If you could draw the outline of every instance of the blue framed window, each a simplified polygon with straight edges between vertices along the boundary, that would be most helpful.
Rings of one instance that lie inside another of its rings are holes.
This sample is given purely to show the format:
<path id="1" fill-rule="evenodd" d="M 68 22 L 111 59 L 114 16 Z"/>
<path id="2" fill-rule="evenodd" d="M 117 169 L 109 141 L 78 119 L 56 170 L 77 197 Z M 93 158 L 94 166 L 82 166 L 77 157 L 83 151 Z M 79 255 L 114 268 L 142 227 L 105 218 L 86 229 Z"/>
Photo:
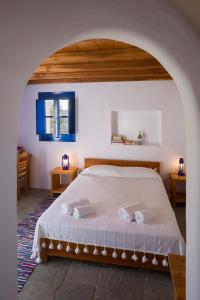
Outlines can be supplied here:
<path id="1" fill-rule="evenodd" d="M 39 141 L 57 141 L 74 142 L 76 141 L 75 124 L 75 92 L 62 92 L 58 93 L 48 92 L 40 92 L 36 101 L 36 132 L 39 136 Z"/>

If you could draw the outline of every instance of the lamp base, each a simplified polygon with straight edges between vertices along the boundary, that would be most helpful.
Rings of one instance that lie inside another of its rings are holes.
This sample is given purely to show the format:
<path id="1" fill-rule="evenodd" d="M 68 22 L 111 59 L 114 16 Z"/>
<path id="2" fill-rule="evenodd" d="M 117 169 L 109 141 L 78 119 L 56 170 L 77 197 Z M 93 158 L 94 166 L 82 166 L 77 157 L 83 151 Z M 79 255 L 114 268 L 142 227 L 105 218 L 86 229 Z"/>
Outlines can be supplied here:
<path id="1" fill-rule="evenodd" d="M 63 166 L 63 170 L 69 170 L 69 166 Z"/>
<path id="2" fill-rule="evenodd" d="M 178 171 L 178 176 L 185 176 L 185 173 L 181 170 Z"/>

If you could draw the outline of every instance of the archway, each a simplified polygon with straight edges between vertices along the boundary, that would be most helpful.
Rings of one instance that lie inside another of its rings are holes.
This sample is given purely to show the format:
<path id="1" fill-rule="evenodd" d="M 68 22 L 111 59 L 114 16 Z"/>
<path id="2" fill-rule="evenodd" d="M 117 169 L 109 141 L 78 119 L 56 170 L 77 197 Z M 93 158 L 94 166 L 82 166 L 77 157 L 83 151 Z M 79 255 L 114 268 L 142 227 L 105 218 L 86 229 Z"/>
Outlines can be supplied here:
<path id="1" fill-rule="evenodd" d="M 199 257 L 200 243 L 198 235 L 200 203 L 199 199 L 200 193 L 199 179 L 200 173 L 200 143 L 198 139 L 200 124 L 200 104 L 199 100 L 200 88 L 198 80 L 200 71 L 199 53 L 200 45 L 198 40 L 184 20 L 180 18 L 167 2 L 156 2 L 143 0 L 139 3 L 130 1 L 123 6 L 118 1 L 113 8 L 112 3 L 88 3 L 88 9 L 85 11 L 85 3 L 79 3 L 79 10 L 77 10 L 76 3 L 64 3 L 58 7 L 53 4 L 46 7 L 45 3 L 41 5 L 39 12 L 34 3 L 29 4 L 26 16 L 21 5 L 16 4 L 12 8 L 15 14 L 11 17 L 14 25 L 10 35 L 10 10 L 9 3 L 5 8 L 6 19 L 2 18 L 5 25 L 1 28 L 3 35 L 7 37 L 3 45 L 4 53 L 1 57 L 2 70 L 6 70 L 1 78 L 2 109 L 1 114 L 1 138 L 3 142 L 1 148 L 1 173 L 2 181 L 0 185 L 2 198 L 0 208 L 2 212 L 1 228 L 8 228 L 6 234 L 2 229 L 2 238 L 5 244 L 1 251 L 2 267 L 6 273 L 2 281 L 2 293 L 5 298 L 13 299 L 15 290 L 14 285 L 15 275 L 10 276 L 15 265 L 15 221 L 15 208 L 12 201 L 15 197 L 15 174 L 3 171 L 11 169 L 15 162 L 16 119 L 17 101 L 12 101 L 17 98 L 19 103 L 23 88 L 30 75 L 43 58 L 48 56 L 51 52 L 75 41 L 91 38 L 112 38 L 136 45 L 146 50 L 155 56 L 174 78 L 182 97 L 185 114 L 187 150 L 187 172 L 188 176 L 187 187 L 187 276 L 187 299 L 198 299 L 200 292 L 199 279 L 200 261 Z M 13 119 L 14 126 L 10 126 L 5 111 Z M 77 12 L 69 15 L 66 19 L 66 11 Z M 22 38 L 21 43 L 14 38 L 18 36 Z M 44 19 L 43 11 L 47 14 L 48 18 Z M 10 283 L 6 282 L 9 275 Z M 10 261 L 10 266 L 7 266 L 7 261 Z M 10 245 L 9 252 L 6 246 Z M 12 54 L 15 48 L 15 56 Z"/>
<path id="2" fill-rule="evenodd" d="M 88 97 L 86 98 L 91 98 L 92 101 L 87 102 L 87 99 L 85 99 L 83 94 L 81 94 L 81 88 L 79 89 L 78 87 L 82 86 L 82 82 L 81 84 L 74 84 L 74 88 L 72 83 L 66 83 L 62 85 L 59 85 L 54 83 L 52 86 L 48 84 L 36 86 L 38 85 L 33 85 L 26 87 L 25 97 L 25 101 L 22 102 L 23 112 L 23 124 L 22 126 L 29 128 L 28 123 L 26 119 L 26 110 L 28 113 L 28 117 L 29 121 L 35 119 L 31 116 L 34 115 L 35 117 L 35 112 L 33 111 L 33 107 L 35 107 L 35 100 L 37 95 L 35 92 L 33 97 L 33 91 L 41 91 L 39 92 L 46 91 L 62 91 L 66 90 L 75 91 L 77 96 L 79 99 L 79 115 L 81 114 L 82 110 L 80 106 L 80 102 L 83 102 L 86 107 L 90 105 L 91 106 L 95 105 L 92 103 L 96 103 L 98 107 L 100 104 L 101 110 L 101 117 L 103 117 L 104 121 L 103 123 L 106 123 L 109 128 L 110 123 L 108 122 L 107 118 L 104 118 L 104 97 L 102 97 L 101 90 L 100 92 L 96 86 L 96 95 L 92 93 L 90 84 L 86 84 Z M 29 137 L 30 133 L 31 132 L 35 134 L 35 130 L 26 130 L 25 128 L 27 139 L 27 144 L 22 145 L 26 147 L 26 145 L 27 145 L 30 152 L 32 153 L 34 161 L 34 169 L 38 163 L 40 170 L 42 171 L 38 173 L 40 173 L 44 172 L 43 176 L 40 177 L 47 179 L 50 177 L 48 175 L 50 171 L 50 168 L 48 171 L 47 167 L 49 162 L 48 158 L 45 159 L 45 163 L 44 166 L 37 155 L 36 148 L 38 148 L 42 149 L 42 145 L 38 145 L 40 144 L 44 144 L 44 142 L 39 144 L 37 136 L 32 136 L 32 141 L 33 147 L 32 149 L 29 141 Z M 84 118 L 87 119 L 89 118 L 90 122 L 93 120 L 90 116 L 91 114 L 95 116 L 95 121 L 93 121 L 93 126 L 92 130 L 91 127 L 87 128 L 88 135 L 85 135 L 86 139 L 86 143 L 87 145 L 89 140 L 89 149 L 92 143 L 94 149 L 96 144 L 91 142 L 93 140 L 89 138 L 89 132 L 91 131 L 96 132 L 95 129 L 95 122 L 99 123 L 98 122 L 97 120 L 98 118 L 99 112 L 96 113 L 92 110 L 89 107 L 88 109 L 84 111 Z M 50 161 L 51 161 L 53 167 L 58 164 L 60 163 L 60 161 L 56 162 L 54 160 L 57 156 L 61 158 L 61 154 L 60 152 L 61 144 L 60 146 L 57 142 L 56 148 L 56 152 L 52 152 L 52 143 L 46 143 L 48 146 L 48 152 L 44 150 L 47 157 L 51 157 Z M 143 84 L 148 83 L 146 84 L 150 83 L 149 84 L 150 89 L 146 88 L 148 89 L 148 96 L 145 98 L 146 106 L 144 104 L 144 109 L 155 109 L 155 107 L 150 105 L 151 101 L 151 85 L 156 86 L 156 81 L 152 82 L 143 82 Z M 58 49 L 58 52 L 61 56 L 59 56 L 59 61 L 62 66 L 64 66 L 64 62 L 61 60 L 63 53 L 72 54 L 71 52 L 73 48 L 73 45 L 71 45 L 59 51 Z M 161 96 L 161 102 L 165 103 L 165 107 L 167 103 L 172 103 L 171 104 L 171 108 L 173 107 L 173 102 L 175 106 L 176 100 L 175 94 L 174 93 L 173 101 L 170 100 L 172 99 L 166 99 L 168 98 L 164 95 L 168 93 L 163 92 Z M 133 103 L 132 109 L 140 109 L 137 105 L 138 99 L 135 104 L 134 98 L 135 98 L 139 97 L 140 101 L 138 102 L 141 102 L 141 98 L 139 96 L 137 92 L 137 91 L 132 90 L 132 95 L 131 100 L 134 104 Z M 87 57 L 85 47 L 86 49 L 86 45 L 90 50 L 92 49 L 88 46 L 89 42 L 88 40 L 86 41 L 78 42 L 78 43 L 74 45 L 74 47 L 79 47 L 79 52 L 81 47 L 80 43 L 84 44 L 84 58 Z M 104 157 L 107 157 L 111 158 L 111 149 L 107 151 L 101 151 L 105 153 L 100 154 L 93 152 L 96 150 L 92 149 L 93 157 L 103 157 L 99 155 L 107 155 Z M 105 93 L 108 99 L 106 99 L 110 104 L 109 106 L 111 110 L 111 106 L 110 106 L 112 102 L 109 101 L 110 95 L 108 92 L 107 87 L 107 83 L 102 83 L 101 87 L 103 88 L 101 89 L 106 91 Z M 123 91 L 123 95 L 121 95 L 121 105 L 125 110 L 126 97 L 128 96 L 124 90 Z M 78 151 L 78 157 L 89 157 L 85 155 L 84 154 L 85 148 L 86 146 L 82 148 L 80 144 L 79 143 L 78 148 L 81 151 Z M 162 161 L 162 163 L 167 161 L 167 152 L 166 155 L 163 159 L 159 157 L 158 151 L 155 148 L 153 151 L 157 153 L 157 156 L 153 159 L 157 160 Z M 63 148 L 66 147 L 68 155 L 69 153 L 70 155 L 70 161 L 71 159 L 71 153 L 70 148 L 72 148 L 71 143 L 69 144 L 65 144 L 64 142 Z M 104 148 L 105 146 L 104 139 L 102 139 L 102 135 L 100 135 L 99 140 L 98 138 L 97 143 L 101 141 L 101 144 L 99 144 L 99 148 L 101 148 L 106 149 Z M 123 149 L 123 156 L 120 157 L 119 148 L 118 147 L 118 151 L 117 158 L 128 159 L 126 156 L 126 152 L 128 149 Z M 84 130 L 84 127 L 80 120 L 79 119 L 78 125 L 79 123 L 79 130 L 81 127 L 81 132 L 85 131 Z M 120 95 L 118 88 L 117 90 L 117 85 L 121 83 L 117 82 L 115 86 L 115 94 Z M 53 57 L 46 59 L 50 62 L 50 66 L 52 69 L 53 65 Z M 136 159 L 140 160 L 139 156 L 138 158 L 132 151 L 132 155 L 130 159 Z M 102 51 L 103 46 L 100 43 L 101 40 L 95 40 L 95 44 L 99 42 L 99 46 Z M 173 84 L 173 82 L 172 81 L 168 82 L 163 81 L 158 83 L 162 84 L 161 85 L 166 83 L 167 84 Z M 152 158 L 148 157 L 148 150 L 145 157 L 143 158 L 146 160 L 152 160 Z M 171 122 L 170 122 L 172 125 L 172 118 L 170 118 L 170 114 L 172 111 L 172 109 L 168 108 L 170 112 L 168 118 L 169 118 Z M 50 71 L 51 70 L 47 70 L 47 75 L 46 73 L 45 80 L 48 80 L 48 75 Z M 40 71 L 43 71 L 45 67 L 45 62 L 46 61 L 42 62 L 42 70 Z M 138 82 L 137 86 L 140 90 L 142 82 Z M 168 136 L 168 140 L 170 140 L 170 136 L 173 135 L 170 130 Z M 57 56 L 56 64 L 56 68 L 57 68 L 61 65 L 58 65 L 58 58 Z M 175 119 L 175 124 L 176 128 L 174 131 L 178 129 L 178 124 L 176 125 L 176 117 Z M 70 68 L 70 72 L 72 68 L 73 70 L 72 61 L 69 67 Z M 136 82 L 129 82 L 133 85 L 132 86 L 136 85 Z M 110 138 L 109 136 L 107 143 L 110 144 Z M 158 89 L 156 94 L 156 91 L 154 96 L 159 93 L 159 89 Z M 40 176 L 35 176 L 35 172 L 33 178 L 37 178 Z M 65 59 L 66 61 L 67 60 L 68 56 L 66 54 Z M 180 113 L 178 119 L 182 119 Z M 99 62 L 96 57 L 95 63 Z M 34 121 L 28 122 L 32 123 L 34 127 Z M 129 149 L 131 148 L 139 148 L 137 147 L 129 147 Z M 80 162 L 79 160 L 79 167 L 81 167 Z M 63 78 L 67 81 L 67 77 Z M 128 85 L 126 85 L 126 89 L 128 89 Z M 75 153 L 75 149 L 71 151 Z M 122 48 L 122 45 L 117 46 Z M 179 126 L 180 132 L 181 132 L 182 127 L 181 129 Z M 101 129 L 102 132 L 104 132 L 104 129 Z M 88 152 L 88 155 L 91 155 L 90 152 Z M 112 42 L 114 41 L 107 40 L 107 41 Z M 41 75 L 44 73 L 42 72 L 39 74 Z M 163 116 L 164 118 L 164 112 L 162 112 Z M 116 149 L 115 144 L 114 147 L 111 147 Z M 136 93 L 135 97 L 134 96 L 134 92 Z M 178 116 L 178 112 L 176 109 L 177 113 L 177 117 Z M 91 61 L 92 59 L 93 55 L 90 59 Z M 66 77 L 68 74 L 66 71 Z M 24 138 L 26 142 L 26 137 L 24 137 Z M 109 66 L 109 71 L 110 69 L 110 64 Z M 120 85 L 122 90 L 122 85 Z M 96 83 L 95 85 L 99 86 Z M 90 43 L 92 42 L 90 39 Z M 141 54 L 140 52 L 140 56 L 141 58 Z M 109 58 L 111 57 L 107 57 L 107 59 Z M 41 77 L 40 80 L 42 81 Z M 117 43 L 117 41 L 114 42 Z M 131 109 L 131 107 L 128 108 Z M 176 133 L 179 134 L 179 132 Z M 65 50 L 66 52 L 63 51 Z M 129 67 L 130 69 L 130 64 Z M 63 67 L 62 70 L 63 72 Z M 143 88 L 144 90 L 144 85 Z M 169 98 L 169 93 L 168 96 Z M 116 110 L 116 105 L 115 108 Z M 141 151 L 142 153 L 142 148 Z M 73 166 L 73 161 L 72 164 Z M 47 268 L 49 267 L 48 265 Z M 46 68 L 45 71 L 46 72 Z M 169 104 L 168 105 L 169 108 Z"/>

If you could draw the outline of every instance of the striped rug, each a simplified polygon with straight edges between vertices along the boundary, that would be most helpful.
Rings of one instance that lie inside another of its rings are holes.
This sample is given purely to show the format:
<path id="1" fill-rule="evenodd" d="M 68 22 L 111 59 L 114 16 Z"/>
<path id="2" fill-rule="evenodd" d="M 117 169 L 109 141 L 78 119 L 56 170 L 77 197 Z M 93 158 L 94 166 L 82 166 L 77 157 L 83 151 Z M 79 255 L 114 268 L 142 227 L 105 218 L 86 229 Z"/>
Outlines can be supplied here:
<path id="1" fill-rule="evenodd" d="M 17 231 L 17 241 L 18 245 L 17 252 L 18 256 L 17 277 L 17 287 L 18 293 L 19 293 L 28 279 L 29 277 L 32 273 L 36 266 L 36 264 L 34 260 L 30 259 L 34 234 L 35 226 L 38 219 L 42 214 L 53 202 L 53 200 L 45 199 L 44 199 L 33 212 L 27 215 L 26 216 L 23 220 L 23 221 L 18 224 Z"/>

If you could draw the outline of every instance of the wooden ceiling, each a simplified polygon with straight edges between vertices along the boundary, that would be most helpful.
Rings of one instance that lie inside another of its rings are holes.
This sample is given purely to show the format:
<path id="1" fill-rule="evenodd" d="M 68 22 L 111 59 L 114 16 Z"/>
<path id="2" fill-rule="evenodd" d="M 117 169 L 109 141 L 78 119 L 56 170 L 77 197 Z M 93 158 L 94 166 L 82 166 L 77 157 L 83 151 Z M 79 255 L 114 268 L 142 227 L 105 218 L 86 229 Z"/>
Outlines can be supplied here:
<path id="1" fill-rule="evenodd" d="M 161 80 L 168 80 L 172 78 L 159 62 L 151 55 L 145 51 L 131 45 L 117 41 L 105 39 L 94 39 L 92 40 L 85 40 L 64 48 L 56 52 L 50 56 L 36 69 L 28 83 L 28 84 L 55 83 L 88 82 L 102 82 L 125 81 Z"/>

